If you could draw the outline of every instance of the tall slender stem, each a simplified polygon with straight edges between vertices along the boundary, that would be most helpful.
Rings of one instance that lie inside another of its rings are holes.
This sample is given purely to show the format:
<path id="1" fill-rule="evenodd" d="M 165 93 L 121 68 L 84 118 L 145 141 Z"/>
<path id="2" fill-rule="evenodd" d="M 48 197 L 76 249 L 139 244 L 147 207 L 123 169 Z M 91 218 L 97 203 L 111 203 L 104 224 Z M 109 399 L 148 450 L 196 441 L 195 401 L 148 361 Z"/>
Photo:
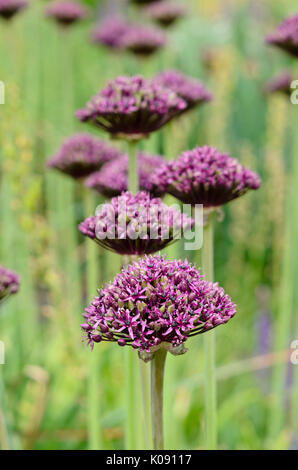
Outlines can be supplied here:
<path id="1" fill-rule="evenodd" d="M 153 446 L 154 450 L 164 450 L 164 438 L 163 415 L 163 397 L 164 377 L 165 363 L 166 359 L 167 351 L 163 349 L 158 349 L 155 353 L 153 358 L 151 362 L 151 401 L 152 419 L 153 441 Z"/>
<path id="2" fill-rule="evenodd" d="M 144 435 L 146 450 L 151 448 L 150 442 L 151 444 L 151 433 L 152 425 L 151 421 L 150 404 L 150 385 L 148 369 L 149 369 L 148 364 L 144 363 L 144 361 L 140 360 L 140 376 L 141 382 L 142 396 L 144 415 Z"/>
<path id="3" fill-rule="evenodd" d="M 138 160 L 138 146 L 136 141 L 130 141 L 129 144 L 129 161 L 128 182 L 128 187 L 129 191 L 135 194 L 139 191 L 139 181 Z"/>
<path id="4" fill-rule="evenodd" d="M 0 449 L 3 450 L 8 450 L 9 448 L 8 437 L 7 428 L 5 420 L 4 409 L 4 392 L 5 394 L 4 388 L 4 384 L 2 380 L 2 372 L 0 369 Z"/>
<path id="5" fill-rule="evenodd" d="M 217 441 L 217 433 L 216 429 L 217 425 L 216 400 L 216 354 L 215 333 L 214 330 L 204 334 L 204 353 L 205 357 L 204 361 L 205 365 L 205 396 L 206 430 L 206 445 L 207 449 L 212 450 L 216 449 Z M 203 268 L 207 281 L 214 281 L 214 251 L 213 247 L 214 229 L 214 214 L 210 213 L 208 222 L 204 228 L 203 261 Z"/>

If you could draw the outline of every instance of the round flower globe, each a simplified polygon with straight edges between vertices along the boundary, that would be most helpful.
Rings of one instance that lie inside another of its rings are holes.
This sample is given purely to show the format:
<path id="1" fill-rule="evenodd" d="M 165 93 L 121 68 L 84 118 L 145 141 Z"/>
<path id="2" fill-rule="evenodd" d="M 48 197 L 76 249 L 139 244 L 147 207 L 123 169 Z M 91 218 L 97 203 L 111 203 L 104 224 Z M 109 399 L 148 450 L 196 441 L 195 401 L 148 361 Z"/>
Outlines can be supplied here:
<path id="1" fill-rule="evenodd" d="M 131 0 L 131 3 L 133 3 L 141 6 L 148 5 L 152 3 L 155 3 L 160 1 L 162 0 Z"/>
<path id="2" fill-rule="evenodd" d="M 293 77 L 291 72 L 286 71 L 275 77 L 267 83 L 265 87 L 265 91 L 269 94 L 276 93 L 282 93 L 288 96 L 292 94 L 291 84 L 293 80 Z"/>
<path id="3" fill-rule="evenodd" d="M 26 0 L 0 0 L 0 15 L 3 19 L 8 20 L 12 19 L 17 13 L 24 9 L 28 6 L 28 1 Z"/>
<path id="4" fill-rule="evenodd" d="M 79 227 L 80 232 L 105 248 L 122 255 L 141 255 L 154 253 L 161 250 L 180 237 L 185 232 L 190 230 L 193 225 L 193 220 L 182 213 L 176 208 L 170 207 L 163 203 L 161 199 L 157 198 L 153 198 L 146 192 L 140 192 L 135 196 L 128 192 L 112 199 L 110 203 L 104 204 L 97 209 L 96 215 L 85 220 Z"/>
<path id="5" fill-rule="evenodd" d="M 8 297 L 13 294 L 17 293 L 19 291 L 20 279 L 18 274 L 11 270 L 7 269 L 0 265 L 0 303 L 6 299 Z"/>
<path id="6" fill-rule="evenodd" d="M 178 20 L 184 17 L 186 13 L 186 9 L 181 5 L 172 2 L 162 1 L 163 2 L 153 4 L 147 7 L 146 12 L 147 17 L 159 24 L 161 26 L 166 28 L 171 26 L 175 24 Z"/>
<path id="7" fill-rule="evenodd" d="M 224 290 L 216 284 L 205 281 L 199 270 L 187 261 L 168 260 L 161 256 L 146 256 L 125 268 L 115 277 L 114 281 L 102 288 L 86 310 L 84 316 L 85 321 L 81 326 L 90 345 L 104 341 L 116 342 L 121 346 L 130 346 L 137 350 L 141 358 L 146 361 L 151 359 L 158 349 L 163 348 L 174 354 L 181 354 L 186 352 L 184 345 L 188 338 L 203 333 L 228 322 L 236 313 L 236 307 Z"/>
<path id="8" fill-rule="evenodd" d="M 66 27 L 74 24 L 86 17 L 87 12 L 85 7 L 78 3 L 74 1 L 66 0 L 62 0 L 48 6 L 46 10 L 46 15 L 54 20 L 59 24 L 64 27 Z"/>
<path id="9" fill-rule="evenodd" d="M 112 16 L 104 19 L 94 30 L 92 34 L 92 39 L 94 43 L 103 45 L 107 47 L 115 50 L 119 49 L 123 49 L 123 39 L 126 34 L 130 30 L 131 26 L 125 18 Z"/>
<path id="10" fill-rule="evenodd" d="M 278 27 L 275 32 L 267 36 L 266 40 L 268 44 L 275 46 L 281 49 L 294 57 L 298 58 L 298 13 L 285 19 Z"/>
<path id="11" fill-rule="evenodd" d="M 131 52 L 137 56 L 143 57 L 147 57 L 152 55 L 160 49 L 165 46 L 166 42 L 166 38 L 163 32 L 157 28 L 146 26 L 135 26 L 130 28 L 122 38 L 122 42 L 123 48 Z"/>

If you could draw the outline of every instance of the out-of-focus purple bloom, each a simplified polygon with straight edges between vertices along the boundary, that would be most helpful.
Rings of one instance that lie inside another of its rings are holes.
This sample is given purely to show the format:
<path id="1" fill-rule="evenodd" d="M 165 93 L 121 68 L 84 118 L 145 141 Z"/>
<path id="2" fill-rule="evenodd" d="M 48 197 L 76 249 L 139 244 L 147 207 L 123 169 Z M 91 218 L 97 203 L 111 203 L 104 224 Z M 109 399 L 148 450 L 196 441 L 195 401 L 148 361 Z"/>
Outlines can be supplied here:
<path id="1" fill-rule="evenodd" d="M 126 33 L 130 30 L 131 26 L 125 18 L 112 16 L 103 20 L 94 30 L 92 34 L 92 40 L 95 42 L 114 49 L 123 49 L 123 39 Z"/>
<path id="2" fill-rule="evenodd" d="M 83 178 L 100 169 L 104 163 L 108 162 L 116 158 L 121 154 L 119 150 L 106 142 L 90 134 L 83 134 L 77 134 L 67 139 L 62 145 L 57 154 L 48 161 L 48 167 L 56 169 L 76 179 Z"/>
<path id="3" fill-rule="evenodd" d="M 128 155 L 123 155 L 104 165 L 101 170 L 90 175 L 86 182 L 85 181 L 86 186 L 95 190 L 106 197 L 112 197 L 120 195 L 123 191 L 127 191 L 128 187 Z M 151 178 L 153 171 L 164 163 L 163 157 L 158 155 L 151 155 L 140 151 L 138 157 L 139 173 L 140 189 L 149 192 L 152 196 L 159 197 L 163 195 L 164 193 L 161 189 L 154 185 L 152 185 Z"/>
<path id="4" fill-rule="evenodd" d="M 131 3 L 137 4 L 142 6 L 161 1 L 162 0 L 131 0 Z"/>
<path id="5" fill-rule="evenodd" d="M 78 3 L 74 1 L 66 0 L 62 0 L 60 1 L 48 6 L 46 9 L 46 15 L 52 18 L 56 21 L 63 26 L 69 26 L 79 21 L 86 17 L 87 11 L 85 7 Z"/>
<path id="6" fill-rule="evenodd" d="M 169 162 L 155 172 L 152 178 L 152 182 L 183 202 L 189 204 L 203 204 L 205 208 L 211 208 L 220 206 L 227 203 L 232 200 L 241 196 L 251 189 L 255 190 L 259 188 L 261 183 L 259 176 L 249 169 L 245 168 L 235 159 L 226 154 L 219 153 L 216 148 L 206 146 L 202 147 L 198 147 L 191 151 L 187 151 L 180 156 L 177 160 Z"/>
<path id="7" fill-rule="evenodd" d="M 292 16 L 285 19 L 283 23 L 279 25 L 275 32 L 267 36 L 266 40 L 268 44 L 273 45 L 285 51 L 294 57 L 298 58 L 298 14 Z"/>
<path id="8" fill-rule="evenodd" d="M 166 37 L 164 33 L 160 30 L 154 27 L 146 26 L 132 26 L 122 38 L 123 47 L 136 55 L 145 57 L 150 56 L 161 48 L 166 44 Z"/>
<path id="9" fill-rule="evenodd" d="M 89 122 L 96 126 L 110 133 L 115 137 L 136 140 L 143 138 L 162 127 L 186 107 L 186 102 L 178 96 L 171 89 L 166 89 L 157 84 L 147 80 L 140 76 L 136 76 L 130 77 L 122 76 L 114 80 L 109 82 L 106 88 L 100 92 L 89 101 L 84 109 L 79 110 L 76 114 L 79 119 L 84 122 Z"/>
<path id="10" fill-rule="evenodd" d="M 7 20 L 11 19 L 14 15 L 28 6 L 28 1 L 26 0 L 0 0 L 0 16 L 6 20 Z"/>
<path id="11" fill-rule="evenodd" d="M 0 303 L 6 299 L 9 296 L 18 292 L 20 283 L 20 279 L 18 274 L 11 270 L 7 269 L 2 266 L 0 266 Z"/>
<path id="12" fill-rule="evenodd" d="M 271 80 L 267 83 L 265 87 L 265 91 L 270 94 L 273 93 L 279 92 L 288 95 L 286 96 L 290 96 L 293 90 L 291 88 L 291 84 L 293 80 L 293 78 L 291 72 L 286 71 Z"/>
<path id="13" fill-rule="evenodd" d="M 203 333 L 229 321 L 236 314 L 236 306 L 222 288 L 216 284 L 205 281 L 199 271 L 187 261 L 171 261 L 159 256 L 146 256 L 125 268 L 115 277 L 114 281 L 103 288 L 85 311 L 84 317 L 85 321 L 81 326 L 86 334 L 88 342 L 93 347 L 94 343 L 102 341 L 115 341 L 121 346 L 129 345 L 138 350 L 141 358 L 145 360 L 150 360 L 157 349 L 163 348 L 175 354 L 181 354 L 187 351 L 183 345 L 189 337 Z"/>
<path id="14" fill-rule="evenodd" d="M 96 215 L 87 219 L 79 225 L 79 230 L 86 236 L 90 238 L 105 248 L 122 255 L 141 255 L 154 253 L 164 248 L 176 239 L 178 239 L 184 231 L 189 231 L 193 225 L 193 220 L 184 214 L 181 213 L 179 209 L 170 207 L 165 204 L 158 198 L 152 199 L 149 193 L 145 192 L 140 192 L 135 196 L 128 192 L 112 199 L 111 203 L 107 203 L 98 208 Z"/>
<path id="15" fill-rule="evenodd" d="M 182 111 L 184 112 L 194 107 L 209 101 L 212 99 L 212 95 L 205 87 L 200 81 L 192 77 L 189 77 L 175 70 L 166 70 L 157 76 L 154 80 L 162 86 L 171 89 L 187 103 L 187 107 Z"/>
<path id="16" fill-rule="evenodd" d="M 183 6 L 176 3 L 166 1 L 162 1 L 162 2 L 151 5 L 147 7 L 146 11 L 146 15 L 151 19 L 155 21 L 163 27 L 168 27 L 176 23 L 178 20 L 186 15 L 186 10 Z"/>

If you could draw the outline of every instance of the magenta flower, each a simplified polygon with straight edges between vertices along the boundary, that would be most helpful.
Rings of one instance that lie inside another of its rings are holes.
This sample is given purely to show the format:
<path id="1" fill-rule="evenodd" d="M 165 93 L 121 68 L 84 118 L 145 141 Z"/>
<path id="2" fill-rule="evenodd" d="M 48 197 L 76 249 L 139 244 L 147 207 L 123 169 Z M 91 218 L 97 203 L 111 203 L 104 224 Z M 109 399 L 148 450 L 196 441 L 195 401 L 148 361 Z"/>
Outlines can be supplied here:
<path id="1" fill-rule="evenodd" d="M 0 265 L 0 303 L 6 299 L 9 296 L 18 292 L 19 289 L 20 279 L 17 273 L 8 269 L 7 269 Z"/>
<path id="2" fill-rule="evenodd" d="M 216 148 L 205 146 L 183 153 L 177 160 L 166 163 L 166 164 L 156 171 L 152 178 L 152 183 L 164 189 L 169 193 L 185 203 L 194 205 L 197 204 L 203 204 L 205 208 L 212 208 L 220 206 L 230 201 L 243 195 L 249 190 L 255 190 L 259 188 L 261 183 L 259 176 L 249 169 L 245 168 L 235 159 L 226 154 L 219 153 Z"/>
<path id="3" fill-rule="evenodd" d="M 60 1 L 48 6 L 46 10 L 46 14 L 53 19 L 63 26 L 69 26 L 81 20 L 86 16 L 87 12 L 85 7 L 74 1 L 66 0 L 62 0 Z"/>
<path id="4" fill-rule="evenodd" d="M 14 15 L 22 10 L 28 6 L 28 1 L 26 0 L 0 0 L 0 16 L 4 19 L 6 20 L 10 20 Z"/>
<path id="5" fill-rule="evenodd" d="M 123 39 L 126 33 L 130 30 L 131 26 L 125 18 L 117 17 L 112 16 L 105 19 L 96 27 L 92 34 L 92 40 L 96 43 L 115 49 L 123 49 Z"/>
<path id="6" fill-rule="evenodd" d="M 147 7 L 146 11 L 146 15 L 151 19 L 155 21 L 163 27 L 167 27 L 171 26 L 177 22 L 181 18 L 185 16 L 187 10 L 183 6 L 176 3 L 165 1 L 161 1 L 163 2 L 153 4 Z"/>
<path id="7" fill-rule="evenodd" d="M 182 232 L 189 231 L 193 225 L 193 220 L 185 215 L 181 213 L 179 209 L 169 207 L 158 198 L 152 199 L 149 193 L 145 192 L 140 192 L 135 196 L 128 192 L 112 199 L 110 203 L 106 203 L 99 207 L 95 216 L 89 218 L 79 225 L 79 229 L 82 234 L 90 238 L 103 247 L 122 255 L 141 255 L 154 253 L 164 248 L 175 240 L 181 237 Z"/>
<path id="8" fill-rule="evenodd" d="M 206 102 L 210 101 L 212 99 L 212 95 L 199 80 L 185 75 L 175 70 L 167 70 L 158 75 L 154 80 L 157 83 L 166 88 L 170 88 L 187 103 L 187 107 L 182 111 L 184 112 Z"/>
<path id="9" fill-rule="evenodd" d="M 105 141 L 98 138 L 90 134 L 85 134 L 81 133 L 68 138 L 62 145 L 57 154 L 48 161 L 48 167 L 56 169 L 76 179 L 83 178 L 100 169 L 104 163 L 108 162 L 116 158 L 121 154 L 118 149 L 110 145 Z"/>
<path id="10" fill-rule="evenodd" d="M 122 38 L 123 47 L 136 55 L 146 57 L 151 55 L 156 52 L 166 44 L 166 38 L 163 32 L 159 29 L 147 26 L 135 26 L 130 28 Z"/>
<path id="11" fill-rule="evenodd" d="M 145 360 L 151 359 L 155 351 L 159 348 L 164 348 L 174 354 L 181 354 L 187 351 L 183 345 L 189 337 L 203 333 L 229 321 L 236 314 L 236 307 L 224 290 L 216 284 L 205 281 L 199 271 L 187 261 L 171 261 L 159 256 L 147 256 L 126 267 L 115 277 L 114 281 L 104 287 L 94 299 L 86 310 L 84 315 L 85 321 L 81 326 L 86 334 L 88 343 L 93 347 L 95 342 L 108 341 L 117 342 L 121 346 L 129 345 L 138 350 L 141 358 Z"/>
<path id="12" fill-rule="evenodd" d="M 291 88 L 291 84 L 293 80 L 292 73 L 287 71 L 286 71 L 271 80 L 267 83 L 265 87 L 265 91 L 268 93 L 274 93 L 278 92 L 288 95 L 286 96 L 290 96 L 292 92 Z"/>
<path id="13" fill-rule="evenodd" d="M 79 110 L 76 114 L 79 119 L 84 122 L 89 122 L 98 127 L 110 133 L 115 137 L 124 138 L 132 140 L 143 138 L 162 127 L 186 107 L 186 103 L 171 90 L 163 88 L 159 85 L 147 80 L 140 76 L 136 76 L 130 77 L 122 76 L 114 80 L 109 82 L 107 87 L 95 96 L 89 101 L 84 109 Z"/>
<path id="14" fill-rule="evenodd" d="M 85 182 L 86 186 L 95 190 L 106 197 L 112 197 L 120 195 L 123 191 L 127 191 L 128 187 L 128 159 L 127 155 L 123 155 L 104 165 L 101 170 L 95 173 L 91 174 Z M 164 157 L 157 155 L 152 155 L 142 152 L 138 156 L 140 189 L 148 192 L 153 196 L 161 197 L 164 193 L 159 188 L 152 184 L 151 180 L 151 176 L 155 169 L 162 165 L 164 162 Z"/>
<path id="15" fill-rule="evenodd" d="M 275 46 L 285 51 L 294 57 L 298 58 L 298 13 L 284 20 L 284 22 L 278 26 L 277 30 L 273 34 L 268 35 L 266 39 L 267 43 Z"/>

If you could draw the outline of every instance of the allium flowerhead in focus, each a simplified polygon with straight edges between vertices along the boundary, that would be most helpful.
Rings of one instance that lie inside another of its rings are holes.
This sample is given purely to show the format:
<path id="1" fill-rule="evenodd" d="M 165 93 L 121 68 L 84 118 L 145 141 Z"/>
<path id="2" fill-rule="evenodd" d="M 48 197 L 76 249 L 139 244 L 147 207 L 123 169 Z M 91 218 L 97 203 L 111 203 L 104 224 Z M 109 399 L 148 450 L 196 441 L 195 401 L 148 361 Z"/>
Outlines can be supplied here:
<path id="1" fill-rule="evenodd" d="M 48 6 L 46 10 L 46 15 L 57 21 L 60 25 L 65 26 L 69 26 L 81 20 L 86 16 L 87 12 L 85 7 L 78 3 L 74 1 L 66 0 L 62 0 L 54 3 Z"/>
<path id="2" fill-rule="evenodd" d="M 28 1 L 26 0 L 0 0 L 0 15 L 3 19 L 7 20 L 11 19 L 14 15 L 28 6 Z"/>
<path id="3" fill-rule="evenodd" d="M 119 16 L 112 16 L 104 19 L 94 30 L 92 34 L 92 40 L 96 43 L 109 47 L 113 49 L 123 49 L 123 39 L 126 33 L 130 30 L 131 26 L 126 19 Z"/>
<path id="4" fill-rule="evenodd" d="M 133 53 L 138 56 L 145 57 L 151 56 L 152 54 L 156 52 L 166 44 L 166 37 L 164 33 L 160 30 L 154 27 L 146 26 L 132 26 L 123 37 L 122 42 L 125 49 Z"/>
<path id="5" fill-rule="evenodd" d="M 166 87 L 171 89 L 187 103 L 187 107 L 182 111 L 184 112 L 194 107 L 209 101 L 212 99 L 212 95 L 205 87 L 200 81 L 192 77 L 189 77 L 176 70 L 167 70 L 159 74 L 155 79 L 156 83 L 159 83 L 161 86 Z"/>
<path id="6" fill-rule="evenodd" d="M 89 101 L 84 109 L 79 110 L 76 114 L 79 119 L 84 122 L 88 122 L 108 132 L 114 137 L 123 138 L 130 140 L 137 140 L 145 137 L 164 126 L 169 121 L 187 107 L 185 101 L 175 94 L 172 90 L 164 88 L 157 84 L 138 76 L 129 77 L 125 76 L 121 76 L 114 80 L 109 82 L 106 88 L 100 92 Z"/>
<path id="7" fill-rule="evenodd" d="M 248 190 L 255 190 L 259 188 L 261 183 L 259 176 L 251 170 L 244 167 L 236 159 L 231 157 L 227 154 L 223 154 L 213 147 L 203 146 L 205 147 L 198 147 L 191 151 L 184 152 L 177 160 L 169 162 L 155 172 L 152 178 L 152 182 L 183 202 L 189 204 L 203 204 L 204 208 L 215 208 L 227 203 L 232 200 L 244 195 Z"/>
<path id="8" fill-rule="evenodd" d="M 265 91 L 270 94 L 273 93 L 279 92 L 288 95 L 286 96 L 290 96 L 293 90 L 291 88 L 291 84 L 293 80 L 293 77 L 291 72 L 286 71 L 276 77 L 275 77 L 267 83 L 265 87 Z"/>
<path id="9" fill-rule="evenodd" d="M 95 190 L 106 197 L 112 197 L 120 195 L 123 191 L 127 191 L 128 187 L 128 155 L 122 155 L 119 157 L 104 165 L 101 170 L 90 175 L 86 182 L 85 181 L 86 186 Z M 149 192 L 152 196 L 156 196 L 160 197 L 164 194 L 162 190 L 156 186 L 152 184 L 151 179 L 152 173 L 160 166 L 164 163 L 164 157 L 157 155 L 152 155 L 142 152 L 138 154 L 139 175 L 140 189 Z"/>
<path id="10" fill-rule="evenodd" d="M 165 1 L 153 4 L 147 7 L 146 11 L 146 15 L 151 19 L 155 21 L 163 27 L 168 27 L 176 23 L 180 18 L 184 17 L 186 13 L 186 9 L 180 3 L 180 5 L 176 3 Z"/>
<path id="11" fill-rule="evenodd" d="M 2 266 L 0 266 L 0 303 L 9 296 L 18 292 L 19 288 L 20 280 L 19 275 L 13 271 L 7 269 Z"/>
<path id="12" fill-rule="evenodd" d="M 97 209 L 96 215 L 85 220 L 79 227 L 82 234 L 90 238 L 105 248 L 122 255 L 141 255 L 154 253 L 164 248 L 176 239 L 181 238 L 183 232 L 189 231 L 193 225 L 193 220 L 181 212 L 175 207 L 169 207 L 158 198 L 153 199 L 148 192 L 140 192 L 135 196 L 128 192 L 119 196 L 112 199 L 110 203 L 104 204 Z"/>
<path id="13" fill-rule="evenodd" d="M 286 19 L 277 27 L 276 31 L 269 35 L 268 35 L 266 39 L 267 43 L 277 47 L 285 51 L 294 57 L 298 58 L 298 13 Z"/>
<path id="14" fill-rule="evenodd" d="M 62 145 L 57 154 L 48 161 L 48 167 L 56 169 L 76 179 L 83 178 L 100 169 L 103 164 L 120 156 L 120 151 L 105 141 L 93 136 L 94 135 L 81 133 L 68 138 Z"/>
<path id="15" fill-rule="evenodd" d="M 115 277 L 114 281 L 103 288 L 86 310 L 84 315 L 85 321 L 81 326 L 86 334 L 88 342 L 91 346 L 102 341 L 115 341 L 121 346 L 129 345 L 138 350 L 141 358 L 145 360 L 150 360 L 157 349 L 163 348 L 175 354 L 181 354 L 187 351 L 183 345 L 189 337 L 203 333 L 229 321 L 236 314 L 236 307 L 224 290 L 216 284 L 205 281 L 198 269 L 186 261 L 168 260 L 161 256 L 150 256 L 139 260 L 125 268 Z"/>

